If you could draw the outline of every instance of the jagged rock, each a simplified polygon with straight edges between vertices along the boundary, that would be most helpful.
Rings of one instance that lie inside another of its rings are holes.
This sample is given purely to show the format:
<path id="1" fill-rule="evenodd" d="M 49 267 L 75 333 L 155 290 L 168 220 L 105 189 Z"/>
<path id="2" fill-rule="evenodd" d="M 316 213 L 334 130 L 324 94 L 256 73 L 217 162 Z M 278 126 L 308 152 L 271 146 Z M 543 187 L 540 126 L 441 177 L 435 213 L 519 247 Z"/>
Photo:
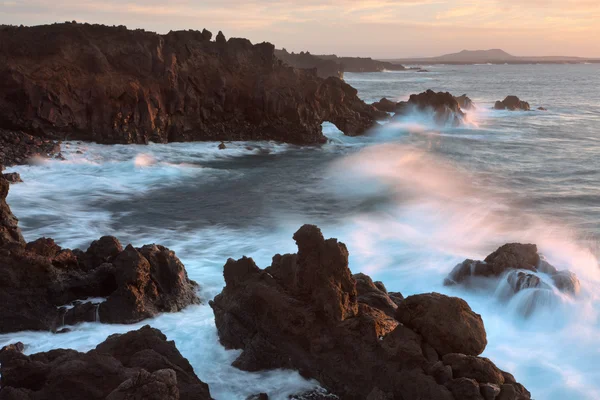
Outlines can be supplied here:
<path id="1" fill-rule="evenodd" d="M 408 100 L 407 105 L 420 111 L 431 110 L 434 114 L 436 122 L 440 124 L 447 124 L 449 123 L 456 126 L 462 122 L 464 115 L 457 101 L 450 93 L 438 92 L 437 93 L 431 90 L 426 90 L 428 91 L 418 94 L 412 94 Z M 405 111 L 410 109 L 410 107 L 402 106 L 399 102 L 400 109 L 395 116 L 401 116 Z"/>
<path id="2" fill-rule="evenodd" d="M 198 379 L 189 363 L 179 352 L 172 341 L 167 341 L 165 336 L 158 330 L 145 325 L 141 329 L 121 335 L 111 335 L 106 341 L 87 353 L 82 353 L 72 350 L 59 349 L 27 356 L 22 353 L 22 349 L 5 347 L 0 353 L 0 371 L 2 378 L 1 400 L 18 399 L 84 399 L 96 400 L 154 399 L 211 400 L 208 386 Z"/>
<path id="3" fill-rule="evenodd" d="M 295 68 L 306 69 L 315 69 L 318 76 L 324 78 L 335 77 L 343 79 L 344 75 L 344 70 L 342 65 L 333 60 L 324 59 L 306 52 L 296 53 L 290 53 L 283 49 L 281 50 L 275 50 L 275 56 L 287 64 Z"/>
<path id="4" fill-rule="evenodd" d="M 454 97 L 458 104 L 462 110 L 471 110 L 475 108 L 473 101 L 465 94 L 462 95 L 457 97 Z"/>
<path id="5" fill-rule="evenodd" d="M 389 316 L 394 317 L 397 306 L 387 293 L 384 286 L 383 290 L 374 283 L 369 276 L 361 273 L 353 275 L 353 276 L 356 281 L 356 286 L 358 297 L 358 301 L 385 312 Z"/>
<path id="6" fill-rule="evenodd" d="M 494 109 L 499 110 L 506 110 L 515 111 L 515 110 L 530 111 L 530 106 L 528 102 L 522 101 L 516 96 L 508 96 L 502 101 L 496 101 L 495 106 L 494 104 Z"/>
<path id="7" fill-rule="evenodd" d="M 25 130 L 39 137 L 94 141 L 101 143 L 158 143 L 205 140 L 273 140 L 301 144 L 325 143 L 326 139 L 320 125 L 327 120 L 349 135 L 362 134 L 384 115 L 358 98 L 356 90 L 337 78 L 320 79 L 314 70 L 295 69 L 280 62 L 274 55 L 274 45 L 267 43 L 253 44 L 246 39 L 234 38 L 227 39 L 220 31 L 213 43 L 209 31 L 172 31 L 165 35 L 144 31 L 89 24 L 55 24 L 21 28 L 9 26 L 0 27 L 0 41 L 3 55 L 0 59 L 0 81 L 3 95 L 0 99 L 0 128 Z M 28 153 L 15 152 L 11 141 L 7 154 L 4 146 L 0 146 L 7 156 L 0 155 L 0 164 L 24 163 Z"/>
<path id="8" fill-rule="evenodd" d="M 398 111 L 398 103 L 396 102 L 391 101 L 386 98 L 382 98 L 381 100 L 372 104 L 375 108 L 381 111 L 393 113 Z"/>
<path id="9" fill-rule="evenodd" d="M 60 143 L 52 140 L 44 139 L 19 131 L 15 131 L 8 129 L 2 129 L 0 125 L 0 164 L 7 166 L 26 164 L 31 159 L 35 157 L 48 158 L 52 157 L 60 151 Z M 0 66 L 3 64 L 0 59 Z"/>
<path id="10" fill-rule="evenodd" d="M 535 275 L 518 271 L 511 271 L 507 276 L 507 280 L 514 293 L 516 293 L 524 289 L 540 288 L 545 289 L 550 289 L 550 286 L 541 281 L 539 277 Z"/>
<path id="11" fill-rule="evenodd" d="M 163 246 L 147 245 L 136 250 L 130 245 L 124 250 L 115 237 L 104 237 L 92 243 L 87 251 L 63 249 L 50 238 L 42 238 L 26 244 L 21 235 L 16 220 L 5 201 L 9 184 L 0 176 L 0 288 L 0 321 L 0 333 L 28 330 L 56 330 L 65 324 L 96 321 L 96 306 L 89 304 L 77 304 L 70 310 L 58 307 L 77 300 L 92 297 L 107 297 L 98 310 L 101 322 L 118 323 L 133 323 L 156 315 L 161 312 L 176 312 L 189 305 L 198 303 L 197 284 L 189 280 L 183 265 L 173 252 Z"/>
<path id="12" fill-rule="evenodd" d="M 332 394 L 348 400 L 384 400 L 396 398 L 454 400 L 453 396 L 445 384 L 453 379 L 452 368 L 440 361 L 440 355 L 463 350 L 471 354 L 478 354 L 485 348 L 485 333 L 480 317 L 471 311 L 465 301 L 436 294 L 410 297 L 400 301 L 395 315 L 402 314 L 398 321 L 385 313 L 395 303 L 389 299 L 384 286 L 373 282 L 364 274 L 351 275 L 348 265 L 348 252 L 345 245 L 334 239 L 325 240 L 320 230 L 313 225 L 304 225 L 294 236 L 299 250 L 297 254 L 274 255 L 271 267 L 262 270 L 249 258 L 228 261 L 224 268 L 225 288 L 210 304 L 213 309 L 220 341 L 226 348 L 243 350 L 233 365 L 244 370 L 257 371 L 265 369 L 287 368 L 296 369 L 305 377 L 315 379 Z"/>
<path id="13" fill-rule="evenodd" d="M 449 353 L 462 353 L 470 355 L 477 355 L 483 352 L 487 343 L 485 328 L 480 315 L 473 312 L 465 301 L 458 298 L 445 296 L 437 293 L 430 293 L 411 296 L 405 299 L 399 306 L 396 312 L 396 319 L 408 327 L 416 331 L 442 356 Z"/>
<path id="14" fill-rule="evenodd" d="M 10 183 L 14 184 L 15 183 L 20 183 L 24 181 L 21 178 L 19 173 L 15 172 L 11 173 L 5 173 L 3 174 L 4 178 L 5 179 Z"/>
<path id="15" fill-rule="evenodd" d="M 218 149 L 220 150 L 223 150 L 227 148 L 224 142 L 222 142 L 218 145 Z"/>

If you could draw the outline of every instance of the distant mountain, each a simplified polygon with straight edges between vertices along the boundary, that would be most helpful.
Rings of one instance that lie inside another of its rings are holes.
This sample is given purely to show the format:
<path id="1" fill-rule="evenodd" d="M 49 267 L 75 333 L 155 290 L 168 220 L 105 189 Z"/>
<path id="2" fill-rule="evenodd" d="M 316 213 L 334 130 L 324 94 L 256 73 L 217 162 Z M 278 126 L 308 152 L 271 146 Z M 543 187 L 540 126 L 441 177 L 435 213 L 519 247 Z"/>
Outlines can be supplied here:
<path id="1" fill-rule="evenodd" d="M 519 58 L 499 49 L 492 49 L 488 50 L 477 50 L 473 51 L 469 50 L 462 50 L 461 52 L 457 53 L 448 54 L 432 58 L 433 60 L 445 62 L 476 63 L 501 62 L 511 61 Z"/>
<path id="2" fill-rule="evenodd" d="M 492 49 L 488 50 L 463 50 L 457 53 L 452 53 L 436 57 L 422 58 L 402 59 L 386 60 L 392 62 L 407 64 L 483 64 L 487 63 L 498 64 L 506 64 L 549 63 L 569 63 L 600 62 L 600 59 L 590 59 L 578 57 L 550 56 L 540 57 L 522 57 L 512 55 L 501 49 Z"/>

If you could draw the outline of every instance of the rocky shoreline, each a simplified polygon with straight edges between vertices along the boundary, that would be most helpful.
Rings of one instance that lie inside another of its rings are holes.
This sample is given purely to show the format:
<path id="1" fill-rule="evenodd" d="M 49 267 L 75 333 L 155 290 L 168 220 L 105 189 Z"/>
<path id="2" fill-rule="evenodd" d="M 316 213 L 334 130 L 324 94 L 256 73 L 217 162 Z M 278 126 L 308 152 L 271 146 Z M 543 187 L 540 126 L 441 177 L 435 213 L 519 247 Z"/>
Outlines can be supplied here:
<path id="1" fill-rule="evenodd" d="M 209 31 L 173 31 L 165 35 L 119 27 L 72 23 L 29 27 L 0 27 L 0 85 L 3 95 L 0 99 L 0 128 L 12 131 L 21 130 L 40 138 L 58 140 L 87 140 L 105 144 L 221 140 L 272 140 L 300 144 L 324 143 L 321 125 L 326 120 L 348 135 L 361 135 L 384 115 L 358 98 L 356 90 L 338 78 L 320 78 L 314 70 L 298 69 L 286 65 L 275 57 L 273 44 L 268 43 L 252 44 L 247 39 L 227 38 L 220 32 L 213 41 Z"/>
<path id="2" fill-rule="evenodd" d="M 433 293 L 404 297 L 399 293 L 388 293 L 383 283 L 373 281 L 365 274 L 350 274 L 347 246 L 334 239 L 325 240 L 317 226 L 305 225 L 293 236 L 299 248 L 297 254 L 275 255 L 271 266 L 261 271 L 251 259 L 228 260 L 224 267 L 225 288 L 211 303 L 220 341 L 227 348 L 244 350 L 232 365 L 247 372 L 281 368 L 298 370 L 304 377 L 316 379 L 330 393 L 314 393 L 294 398 L 369 400 L 411 398 L 433 399 L 526 400 L 531 395 L 512 375 L 497 368 L 490 359 L 479 357 L 487 343 L 483 320 L 461 299 Z M 2 333 L 29 330 L 59 331 L 65 325 L 88 321 L 107 323 L 134 323 L 163 312 L 175 312 L 198 301 L 195 282 L 189 281 L 184 267 L 172 252 L 161 246 L 151 245 L 136 249 L 130 245 L 124 249 L 114 237 L 104 237 L 93 243 L 87 251 L 62 249 L 51 240 L 43 238 L 26 244 L 19 230 L 17 221 L 5 200 L 9 189 L 8 182 L 0 176 L 0 269 Z M 187 361 L 159 331 L 146 327 L 123 335 L 114 335 L 86 354 L 71 350 L 58 350 L 25 356 L 26 344 L 15 343 L 0 350 L 0 400 L 55 398 L 57 397 L 103 399 L 210 399 L 208 386 L 200 381 Z M 76 299 L 105 295 L 106 300 L 98 304 Z M 59 306 L 74 301 L 68 309 Z"/>

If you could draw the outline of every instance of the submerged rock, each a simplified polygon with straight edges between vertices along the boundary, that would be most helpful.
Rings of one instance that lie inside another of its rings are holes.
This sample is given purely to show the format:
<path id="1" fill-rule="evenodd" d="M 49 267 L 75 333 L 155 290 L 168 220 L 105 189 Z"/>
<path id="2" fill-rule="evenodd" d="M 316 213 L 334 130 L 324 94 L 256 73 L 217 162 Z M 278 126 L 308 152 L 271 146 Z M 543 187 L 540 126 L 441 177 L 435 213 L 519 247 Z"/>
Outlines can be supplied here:
<path id="1" fill-rule="evenodd" d="M 104 237 L 92 243 L 87 251 L 63 249 L 51 239 L 42 238 L 26 244 L 17 225 L 17 220 L 12 214 L 5 200 L 8 190 L 8 183 L 0 176 L 0 288 L 0 304 L 0 333 L 28 330 L 56 330 L 65 324 L 98 321 L 112 323 L 134 323 L 162 312 L 175 312 L 191 304 L 199 303 L 196 283 L 188 279 L 184 266 L 172 251 L 160 245 L 149 245 L 136 249 L 129 245 L 124 250 L 116 238 Z M 99 306 L 86 302 L 75 303 L 74 308 L 68 309 L 59 307 L 83 298 L 107 298 Z"/>
<path id="2" fill-rule="evenodd" d="M 516 96 L 508 96 L 502 101 L 496 101 L 495 106 L 494 104 L 494 109 L 499 110 L 507 110 L 514 111 L 516 110 L 529 111 L 530 107 L 529 103 L 521 100 Z"/>
<path id="3" fill-rule="evenodd" d="M 552 287 L 542 280 L 537 274 L 541 273 L 549 275 L 557 289 L 568 294 L 575 295 L 580 292 L 580 283 L 575 274 L 569 271 L 559 271 L 539 255 L 536 244 L 509 243 L 504 245 L 486 257 L 485 261 L 466 260 L 456 266 L 444 280 L 444 284 L 448 286 L 460 284 L 467 287 L 481 285 L 483 278 L 501 278 L 506 280 L 507 288 L 500 291 L 499 295 L 505 299 L 523 290 L 536 289 L 547 290 L 550 294 Z M 528 304 L 526 314 L 530 314 L 532 304 Z M 538 294 L 543 297 L 548 294 Z"/>
<path id="4" fill-rule="evenodd" d="M 168 341 L 160 331 L 149 326 L 145 326 L 138 330 L 110 336 L 93 350 L 83 353 L 72 350 L 58 349 L 43 353 L 24 355 L 22 346 L 7 346 L 0 351 L 0 373 L 2 377 L 2 388 L 0 392 L 0 399 L 70 399 L 111 400 L 139 399 L 158 400 L 211 400 L 208 386 L 197 377 L 188 361 L 178 351 L 173 341 Z"/>
<path id="5" fill-rule="evenodd" d="M 316 379 L 334 395 L 350 400 L 423 399 L 454 400 L 453 366 L 441 363 L 441 357 L 458 352 L 466 352 L 463 356 L 477 360 L 487 341 L 481 317 L 473 312 L 463 300 L 434 293 L 403 298 L 398 293 L 393 300 L 383 285 L 362 274 L 352 275 L 348 267 L 348 249 L 335 239 L 325 240 L 317 226 L 305 225 L 294 236 L 299 249 L 297 254 L 275 255 L 270 267 L 262 270 L 249 258 L 228 261 L 224 268 L 225 288 L 210 304 L 213 309 L 220 341 L 226 348 L 243 350 L 233 364 L 236 368 L 251 371 L 281 368 L 297 369 L 304 377 Z M 472 362 L 472 372 L 464 372 L 473 377 L 475 387 L 488 382 L 478 381 L 478 377 L 486 378 L 491 361 L 484 359 L 480 362 Z M 519 385 L 511 382 L 521 399 L 529 399 L 529 393 Z"/>

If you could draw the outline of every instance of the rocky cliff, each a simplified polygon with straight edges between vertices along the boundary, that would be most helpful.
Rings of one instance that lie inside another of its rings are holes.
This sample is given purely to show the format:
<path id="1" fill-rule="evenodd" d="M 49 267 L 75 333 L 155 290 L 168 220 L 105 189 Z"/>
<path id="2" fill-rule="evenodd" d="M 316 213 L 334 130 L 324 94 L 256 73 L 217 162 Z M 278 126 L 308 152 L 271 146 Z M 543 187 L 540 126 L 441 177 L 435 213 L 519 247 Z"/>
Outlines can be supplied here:
<path id="1" fill-rule="evenodd" d="M 285 49 L 280 50 L 275 50 L 276 57 L 292 67 L 304 69 L 316 69 L 317 75 L 323 78 L 336 77 L 343 79 L 343 67 L 338 63 L 333 60 L 326 60 L 313 55 L 308 52 L 290 53 Z"/>
<path id="2" fill-rule="evenodd" d="M 87 24 L 67 23 L 32 27 L 0 27 L 0 128 L 23 131 L 47 138 L 88 140 L 104 143 L 135 143 L 210 140 L 276 140 L 294 143 L 319 143 L 325 140 L 320 128 L 323 121 L 332 122 L 348 135 L 359 135 L 373 125 L 380 112 L 360 100 L 355 89 L 336 78 L 321 79 L 314 71 L 295 69 L 284 64 L 274 56 L 274 46 L 268 43 L 254 45 L 245 39 L 232 38 L 227 41 L 221 32 L 214 41 L 209 31 L 177 31 L 162 35 L 147 31 Z"/>

